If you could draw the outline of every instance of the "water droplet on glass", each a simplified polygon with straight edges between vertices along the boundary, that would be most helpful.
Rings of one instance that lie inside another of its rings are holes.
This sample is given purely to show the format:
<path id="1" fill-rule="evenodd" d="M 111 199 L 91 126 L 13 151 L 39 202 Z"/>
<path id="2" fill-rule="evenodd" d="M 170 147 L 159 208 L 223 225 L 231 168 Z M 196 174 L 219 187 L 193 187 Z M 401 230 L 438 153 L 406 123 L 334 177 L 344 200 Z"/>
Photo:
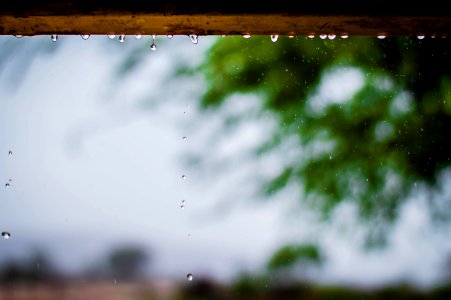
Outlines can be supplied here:
<path id="1" fill-rule="evenodd" d="M 420 40 L 424 39 L 425 37 L 425 35 L 419 35 L 416 37 Z"/>
<path id="2" fill-rule="evenodd" d="M 11 150 L 10 149 L 8 153 L 11 157 L 12 155 L 13 154 Z"/>
<path id="3" fill-rule="evenodd" d="M 247 38 L 246 39 L 251 37 L 251 35 L 249 34 L 245 34 L 244 33 L 243 38 Z"/>
<path id="4" fill-rule="evenodd" d="M 311 34 L 307 36 L 312 39 L 316 36 L 312 34 Z"/>
<path id="5" fill-rule="evenodd" d="M 150 47 L 151 50 L 155 51 L 157 48 L 156 43 L 155 45 L 155 41 L 156 35 L 152 35 L 152 43 Z"/>
<path id="6" fill-rule="evenodd" d="M 56 34 L 52 34 L 51 36 L 51 40 L 54 42 L 56 42 L 58 39 L 58 35 Z"/>
<path id="7" fill-rule="evenodd" d="M 17 38 L 22 38 L 24 36 L 22 35 L 13 35 Z"/>
<path id="8" fill-rule="evenodd" d="M 167 37 L 168 39 L 172 39 L 173 37 L 173 35 L 172 34 L 168 34 Z"/>
<path id="9" fill-rule="evenodd" d="M 10 187 L 10 183 L 6 182 L 8 183 L 5 183 L 5 187 L 9 188 Z"/>
<path id="10" fill-rule="evenodd" d="M 336 35 L 334 34 L 330 34 L 329 33 L 328 38 L 331 40 L 335 39 Z"/>
<path id="11" fill-rule="evenodd" d="M 113 33 L 110 33 L 108 34 L 107 35 L 109 39 L 114 39 L 116 36 L 117 35 Z"/>
<path id="12" fill-rule="evenodd" d="M 142 34 L 141 33 L 137 33 L 135 36 L 136 39 L 141 39 L 142 38 Z"/>
<path id="13" fill-rule="evenodd" d="M 320 39 L 324 39 L 328 36 L 326 34 L 322 34 L 318 37 L 322 38 Z"/>
<path id="14" fill-rule="evenodd" d="M 190 37 L 190 38 L 193 43 L 193 44 L 197 44 L 198 42 L 198 36 L 194 34 L 192 34 L 188 36 Z"/>
<path id="15" fill-rule="evenodd" d="M 348 34 L 343 34 L 339 36 L 343 39 L 347 39 L 348 38 Z"/>
<path id="16" fill-rule="evenodd" d="M 9 239 L 11 236 L 12 235 L 8 232 L 4 231 L 2 233 L 2 237 L 5 239 Z"/>
<path id="17" fill-rule="evenodd" d="M 277 42 L 279 36 L 277 35 L 271 35 L 271 41 L 273 42 Z"/>
<path id="18" fill-rule="evenodd" d="M 187 140 L 187 137 L 185 136 L 182 137 L 183 140 Z"/>
<path id="19" fill-rule="evenodd" d="M 187 178 L 186 175 L 183 174 L 181 177 L 182 179 L 186 179 Z"/>
<path id="20" fill-rule="evenodd" d="M 378 35 L 377 38 L 380 39 L 384 39 L 387 37 L 384 35 Z"/>
<path id="21" fill-rule="evenodd" d="M 90 35 L 91 34 L 81 34 L 82 39 L 86 40 L 89 39 Z"/>
<path id="22" fill-rule="evenodd" d="M 193 280 L 193 276 L 192 273 L 188 273 L 186 276 L 188 280 L 188 281 L 192 281 Z"/>
<path id="23" fill-rule="evenodd" d="M 121 34 L 120 36 L 119 34 L 119 42 L 124 43 L 125 41 L 125 34 Z"/>

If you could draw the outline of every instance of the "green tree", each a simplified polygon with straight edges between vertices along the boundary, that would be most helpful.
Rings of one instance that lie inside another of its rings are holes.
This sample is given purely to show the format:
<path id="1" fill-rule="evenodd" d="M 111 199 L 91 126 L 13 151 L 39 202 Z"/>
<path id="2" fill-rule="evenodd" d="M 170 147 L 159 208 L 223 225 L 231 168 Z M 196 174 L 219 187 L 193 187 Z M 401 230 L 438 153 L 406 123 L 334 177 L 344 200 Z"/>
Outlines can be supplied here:
<path id="1" fill-rule="evenodd" d="M 324 40 L 299 37 L 292 39 L 283 37 L 273 44 L 268 37 L 253 37 L 245 41 L 240 37 L 229 37 L 219 40 L 212 46 L 204 63 L 200 68 L 207 80 L 208 86 L 201 100 L 201 107 L 206 110 L 219 110 L 236 94 L 257 95 L 262 104 L 256 114 L 271 114 L 277 121 L 277 130 L 254 152 L 255 156 L 262 156 L 276 149 L 286 140 L 295 137 L 299 155 L 277 175 L 262 182 L 261 189 L 268 198 L 292 184 L 304 187 L 298 201 L 307 204 L 326 220 L 340 203 L 347 201 L 357 205 L 359 218 L 369 224 L 368 243 L 372 245 L 382 243 L 409 192 L 418 183 L 426 184 L 431 191 L 436 187 L 438 174 L 450 165 L 451 145 L 448 131 L 451 126 L 451 41 L 440 38 L 420 40 L 408 37 L 389 38 L 382 40 L 371 37 L 355 37 L 344 40 Z M 335 74 L 334 80 L 340 84 L 346 84 L 340 74 L 349 70 L 359 73 L 362 83 L 358 91 L 346 99 L 334 100 L 333 91 L 324 91 L 326 80 Z M 433 210 L 444 220 L 450 219 L 447 210 Z M 249 116 L 236 116 L 232 122 L 239 123 Z M 434 199 L 431 199 L 431 208 L 435 207 Z"/>
<path id="2" fill-rule="evenodd" d="M 318 247 L 312 244 L 305 244 L 301 245 L 287 245 L 277 250 L 271 258 L 268 263 L 268 270 L 274 270 L 283 269 L 293 265 L 297 262 L 301 262 L 303 264 L 320 264 L 323 258 Z"/>
<path id="3" fill-rule="evenodd" d="M 110 255 L 109 258 L 109 263 L 111 272 L 114 277 L 119 280 L 136 280 L 144 275 L 145 268 L 148 261 L 148 256 L 145 251 L 138 247 L 130 246 L 126 246 L 115 249 Z"/>

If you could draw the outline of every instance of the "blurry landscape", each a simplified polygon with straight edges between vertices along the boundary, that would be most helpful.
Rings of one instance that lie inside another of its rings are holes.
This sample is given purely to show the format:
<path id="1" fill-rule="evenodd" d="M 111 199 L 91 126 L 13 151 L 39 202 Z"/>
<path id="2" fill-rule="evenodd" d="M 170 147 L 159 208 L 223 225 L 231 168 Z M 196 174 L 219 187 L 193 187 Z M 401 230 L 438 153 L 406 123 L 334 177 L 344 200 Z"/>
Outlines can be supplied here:
<path id="1" fill-rule="evenodd" d="M 0 299 L 442 299 L 451 298 L 451 144 L 448 131 L 451 126 L 451 41 L 439 37 L 420 39 L 413 37 L 353 37 L 333 40 L 303 37 L 281 37 L 274 43 L 269 37 L 255 36 L 248 39 L 234 37 L 201 37 L 198 45 L 192 45 L 188 37 L 157 38 L 157 52 L 149 50 L 149 42 L 128 37 L 125 43 L 96 36 L 85 42 L 78 37 L 63 37 L 53 44 L 48 37 L 21 38 L 5 37 L 0 38 L 0 177 L 6 182 L 0 193 L 0 230 L 11 232 L 11 239 L 0 239 Z"/>

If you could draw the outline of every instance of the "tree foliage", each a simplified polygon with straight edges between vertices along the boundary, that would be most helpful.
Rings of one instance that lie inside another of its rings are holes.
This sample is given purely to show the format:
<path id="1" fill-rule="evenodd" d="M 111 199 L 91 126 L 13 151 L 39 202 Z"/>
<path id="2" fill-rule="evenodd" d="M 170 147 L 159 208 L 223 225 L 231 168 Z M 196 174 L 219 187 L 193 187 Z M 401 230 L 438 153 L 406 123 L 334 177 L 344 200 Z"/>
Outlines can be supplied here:
<path id="1" fill-rule="evenodd" d="M 296 264 L 301 264 L 306 265 L 310 264 L 317 265 L 321 263 L 323 259 L 322 255 L 319 249 L 316 245 L 310 244 L 304 244 L 300 245 L 288 245 L 284 246 L 274 253 L 268 263 L 268 270 L 276 270 L 285 268 L 290 267 Z"/>
<path id="2" fill-rule="evenodd" d="M 263 155 L 275 149 L 289 137 L 296 137 L 299 156 L 279 173 L 262 184 L 262 189 L 268 197 L 292 184 L 303 187 L 304 192 L 297 200 L 309 204 L 326 220 L 340 203 L 348 201 L 357 205 L 360 218 L 368 222 L 378 238 L 382 237 L 396 218 L 400 207 L 415 184 L 421 182 L 432 188 L 436 183 L 438 174 L 450 164 L 451 144 L 448 131 L 451 126 L 451 41 L 440 38 L 420 40 L 409 37 L 388 38 L 381 40 L 371 37 L 355 37 L 344 40 L 324 40 L 299 37 L 291 39 L 282 36 L 277 43 L 272 43 L 268 37 L 255 37 L 245 40 L 240 37 L 229 37 L 218 40 L 210 49 L 208 57 L 200 69 L 205 74 L 208 86 L 200 102 L 204 109 L 219 109 L 235 94 L 258 95 L 261 104 L 259 113 L 271 113 L 277 121 L 277 128 L 265 144 L 255 151 L 255 155 Z M 333 86 L 329 89 L 331 80 L 340 86 L 349 84 L 346 74 L 355 73 L 360 82 L 359 88 L 344 99 L 339 99 Z"/>
<path id="3" fill-rule="evenodd" d="M 149 258 L 145 251 L 138 247 L 132 246 L 127 246 L 125 247 L 117 248 L 110 254 L 109 259 L 109 263 L 111 270 L 112 275 L 117 279 L 124 280 L 134 280 L 138 279 L 143 276 L 146 268 L 146 264 Z"/>

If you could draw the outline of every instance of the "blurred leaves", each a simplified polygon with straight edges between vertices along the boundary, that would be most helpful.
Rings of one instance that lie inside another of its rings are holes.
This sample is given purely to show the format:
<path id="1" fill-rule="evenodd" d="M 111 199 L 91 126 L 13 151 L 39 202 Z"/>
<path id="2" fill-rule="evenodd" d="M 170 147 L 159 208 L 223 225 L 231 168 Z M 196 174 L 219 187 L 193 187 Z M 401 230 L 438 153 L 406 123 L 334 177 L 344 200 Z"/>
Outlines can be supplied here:
<path id="1" fill-rule="evenodd" d="M 321 264 L 323 258 L 318 247 L 312 244 L 305 244 L 303 245 L 288 245 L 284 246 L 274 253 L 268 263 L 268 269 L 272 271 L 285 268 L 290 267 L 296 264 L 307 265 L 311 264 L 316 265 Z"/>
<path id="2" fill-rule="evenodd" d="M 445 39 L 426 39 L 421 41 L 408 37 L 390 38 L 379 40 L 373 37 L 353 37 L 346 40 L 324 40 L 299 37 L 292 39 L 281 37 L 277 43 L 272 43 L 268 37 L 254 37 L 244 40 L 240 36 L 220 39 L 212 47 L 205 62 L 200 68 L 207 80 L 208 86 L 201 100 L 203 109 L 220 109 L 236 94 L 254 94 L 261 100 L 260 113 L 273 115 L 277 121 L 277 128 L 255 152 L 254 157 L 263 156 L 278 150 L 281 158 L 285 156 L 281 146 L 285 140 L 294 137 L 298 140 L 296 147 L 301 150 L 296 158 L 286 162 L 285 167 L 278 173 L 261 181 L 261 189 L 268 198 L 294 184 L 304 189 L 297 201 L 309 204 L 324 220 L 328 220 L 333 210 L 343 201 L 354 203 L 358 208 L 358 215 L 369 226 L 368 245 L 380 245 L 397 217 L 401 206 L 415 183 L 423 182 L 432 189 L 436 184 L 438 174 L 450 165 L 451 147 L 448 131 L 451 126 L 451 42 Z M 235 122 L 246 120 L 244 116 L 235 118 Z"/>
<path id="3" fill-rule="evenodd" d="M 9 66 L 6 79 L 10 81 L 10 86 L 13 90 L 19 87 L 22 82 L 25 78 L 28 71 L 37 58 L 39 58 L 42 54 L 47 55 L 52 55 L 64 44 L 64 40 L 60 39 L 57 43 L 51 42 L 50 37 L 26 37 L 18 38 L 11 36 L 1 38 L 0 43 L 0 74 L 2 74 L 6 69 Z"/>

